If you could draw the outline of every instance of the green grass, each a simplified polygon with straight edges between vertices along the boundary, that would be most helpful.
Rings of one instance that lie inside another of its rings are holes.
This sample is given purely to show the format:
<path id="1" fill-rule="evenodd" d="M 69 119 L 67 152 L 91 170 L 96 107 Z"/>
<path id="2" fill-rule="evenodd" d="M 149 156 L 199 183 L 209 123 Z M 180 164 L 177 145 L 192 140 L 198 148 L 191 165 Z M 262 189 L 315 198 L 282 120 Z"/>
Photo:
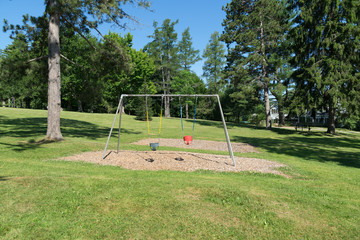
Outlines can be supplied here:
<path id="1" fill-rule="evenodd" d="M 103 150 L 114 115 L 62 112 L 62 132 L 66 141 L 54 143 L 40 142 L 46 132 L 46 111 L 0 108 L 0 239 L 173 239 L 360 239 L 360 134 L 345 130 L 334 136 L 326 135 L 323 129 L 309 132 L 296 132 L 292 129 L 275 129 L 270 131 L 245 125 L 228 124 L 230 137 L 233 142 L 243 142 L 258 146 L 260 153 L 235 154 L 241 156 L 262 158 L 284 163 L 288 166 L 282 170 L 293 178 L 258 173 L 223 173 L 207 171 L 186 172 L 164 171 L 130 171 L 119 167 L 101 166 L 88 163 L 57 161 L 53 159 L 86 151 Z M 124 116 L 121 143 L 122 149 L 149 150 L 147 146 L 131 146 L 131 142 L 147 137 L 146 123 L 138 121 L 129 116 Z M 221 122 L 198 120 L 194 138 L 221 141 L 225 139 Z M 179 119 L 164 119 L 161 137 L 182 138 Z M 152 134 L 157 135 L 159 119 L 155 118 L 151 125 Z M 185 134 L 191 134 L 192 122 L 188 120 L 185 124 Z M 109 148 L 116 149 L 116 129 Z M 213 153 L 228 154 L 225 152 L 207 151 Z"/>

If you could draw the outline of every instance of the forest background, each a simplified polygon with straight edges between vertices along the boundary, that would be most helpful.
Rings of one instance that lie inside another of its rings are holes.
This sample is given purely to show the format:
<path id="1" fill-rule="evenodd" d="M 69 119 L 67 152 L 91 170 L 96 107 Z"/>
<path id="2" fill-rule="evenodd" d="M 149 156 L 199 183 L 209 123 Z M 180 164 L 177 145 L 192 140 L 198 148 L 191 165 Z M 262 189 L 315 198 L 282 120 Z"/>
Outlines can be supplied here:
<path id="1" fill-rule="evenodd" d="M 64 11 L 60 22 L 61 76 L 61 109 L 94 112 L 115 112 L 120 94 L 125 93 L 155 93 L 198 94 L 207 93 L 220 95 L 227 120 L 237 122 L 263 123 L 267 128 L 271 128 L 270 110 L 274 105 L 279 113 L 279 125 L 285 125 L 285 116 L 290 120 L 300 121 L 300 116 L 310 116 L 313 120 L 302 120 L 314 122 L 317 113 L 326 113 L 328 117 L 326 125 L 329 133 L 334 133 L 337 126 L 359 129 L 359 79 L 359 23 L 360 9 L 358 1 L 277 1 L 242 1 L 232 0 L 222 6 L 223 18 L 219 22 L 223 28 L 218 32 L 215 26 L 204 49 L 194 47 L 191 26 L 178 33 L 175 28 L 182 20 L 166 18 L 152 22 L 152 33 L 146 37 L 147 41 L 141 49 L 134 48 L 134 35 L 111 31 L 103 34 L 98 25 L 88 22 L 88 16 Z M 47 11 L 39 17 L 24 15 L 22 24 L 14 25 L 8 21 L 4 21 L 4 31 L 11 34 L 12 42 L 0 51 L 0 96 L 3 106 L 42 109 L 48 108 L 48 24 L 51 13 Z M 210 99 L 203 99 L 199 101 L 197 117 L 208 119 L 220 119 L 218 110 Z M 144 119 L 145 108 L 144 99 L 134 99 L 125 103 L 125 112 L 138 115 L 140 119 Z M 165 117 L 179 116 L 179 100 L 167 99 L 165 103 Z M 151 114 L 158 115 L 160 111 L 160 102 L 148 102 L 153 106 Z M 183 99 L 191 115 L 195 99 Z M 126 13 L 120 20 L 127 19 L 136 26 L 137 19 Z M 143 11 L 156 14 L 155 4 L 151 7 L 143 7 Z M 128 29 L 123 21 L 114 22 L 118 29 Z M 192 70 L 201 60 L 203 72 Z"/>

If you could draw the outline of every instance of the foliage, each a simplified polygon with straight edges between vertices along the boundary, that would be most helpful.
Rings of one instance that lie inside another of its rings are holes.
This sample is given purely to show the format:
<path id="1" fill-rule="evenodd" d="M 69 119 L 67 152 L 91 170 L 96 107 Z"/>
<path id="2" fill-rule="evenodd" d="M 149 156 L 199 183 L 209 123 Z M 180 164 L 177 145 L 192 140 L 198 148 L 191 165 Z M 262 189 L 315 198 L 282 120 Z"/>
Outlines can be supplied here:
<path id="1" fill-rule="evenodd" d="M 179 67 L 178 54 L 178 50 L 176 46 L 177 34 L 174 28 L 178 21 L 178 20 L 173 22 L 169 19 L 165 19 L 160 27 L 156 21 L 153 24 L 154 30 L 154 34 L 148 37 L 154 39 L 143 48 L 154 60 L 158 72 L 157 76 L 162 77 L 157 81 L 160 88 L 164 94 L 170 94 L 171 90 L 170 87 L 171 81 Z M 165 102 L 164 106 L 165 110 L 165 117 L 170 117 L 170 101 L 169 97 L 165 97 Z"/>
<path id="2" fill-rule="evenodd" d="M 228 60 L 228 75 L 236 89 L 240 83 L 240 91 L 244 91 L 243 86 L 244 82 L 250 87 L 256 88 L 260 86 L 262 89 L 265 108 L 266 123 L 266 127 L 270 129 L 270 113 L 269 84 L 270 78 L 278 78 L 276 70 L 282 65 L 277 64 L 277 58 L 272 55 L 276 53 L 279 57 L 281 53 L 278 49 L 282 41 L 286 40 L 285 35 L 290 25 L 287 23 L 290 17 L 286 10 L 286 2 L 274 0 L 249 0 L 243 1 L 237 0 L 233 0 L 224 7 L 226 14 L 223 24 L 225 28 L 224 32 L 221 38 L 227 45 L 228 51 L 227 62 Z M 254 93 L 258 91 L 253 90 Z"/>
<path id="3" fill-rule="evenodd" d="M 359 114 L 359 71 L 358 64 L 359 60 L 360 36 L 359 25 L 360 7 L 359 2 L 350 0 L 340 1 L 331 0 L 321 1 L 314 0 L 300 1 L 295 0 L 291 2 L 296 15 L 293 22 L 296 26 L 291 33 L 294 43 L 293 47 L 295 54 L 293 63 L 297 68 L 293 75 L 295 79 L 297 88 L 297 95 L 301 96 L 306 108 L 325 109 L 329 114 L 328 128 L 327 133 L 335 133 L 335 120 L 340 111 L 345 111 L 349 114 Z"/>
<path id="4" fill-rule="evenodd" d="M 60 59 L 61 55 L 60 44 L 60 24 L 64 23 L 75 31 L 87 41 L 89 45 L 95 49 L 97 48 L 83 35 L 88 34 L 91 28 L 100 33 L 97 28 L 99 24 L 106 23 L 113 23 L 122 28 L 126 25 L 121 22 L 125 19 L 133 20 L 133 18 L 123 10 L 123 5 L 127 4 L 131 4 L 142 7 L 148 8 L 150 4 L 148 0 L 141 0 L 137 1 L 129 0 L 112 0 L 100 2 L 96 0 L 83 0 L 79 1 L 71 0 L 45 0 L 45 12 L 43 17 L 37 18 L 31 17 L 30 20 L 37 25 L 37 19 L 44 19 L 48 18 L 48 92 L 48 125 L 46 139 L 59 141 L 63 139 L 60 128 L 61 94 L 61 74 Z M 27 23 L 28 17 L 24 16 L 24 26 L 18 26 L 10 25 L 5 21 L 4 31 L 11 30 L 13 36 L 19 34 L 19 31 L 24 31 L 29 35 L 34 32 L 36 33 L 38 29 L 29 27 Z M 116 48 L 115 54 L 117 54 L 124 58 L 127 58 L 121 48 Z M 99 48 L 100 53 L 107 58 L 112 55 L 108 52 L 104 52 Z"/>
<path id="5" fill-rule="evenodd" d="M 181 68 L 185 70 L 190 70 L 191 66 L 192 65 L 202 59 L 199 57 L 199 50 L 195 50 L 192 46 L 192 39 L 190 35 L 190 27 L 186 28 L 182 34 L 182 38 L 181 39 L 177 45 L 178 49 L 178 56 Z"/>
<path id="6" fill-rule="evenodd" d="M 203 75 L 207 80 L 208 89 L 209 93 L 217 94 L 222 92 L 224 88 L 225 84 L 223 80 L 222 73 L 223 68 L 225 64 L 225 50 L 224 46 L 220 41 L 220 37 L 219 33 L 215 31 L 212 35 L 203 53 L 203 57 L 205 60 L 203 68 Z"/>

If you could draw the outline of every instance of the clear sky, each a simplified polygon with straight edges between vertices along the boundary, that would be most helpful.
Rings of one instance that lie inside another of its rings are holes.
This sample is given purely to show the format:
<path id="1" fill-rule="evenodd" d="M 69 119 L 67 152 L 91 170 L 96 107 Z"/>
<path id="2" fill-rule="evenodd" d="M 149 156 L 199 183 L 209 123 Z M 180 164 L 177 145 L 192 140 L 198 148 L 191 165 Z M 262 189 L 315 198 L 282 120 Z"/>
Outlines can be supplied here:
<path id="1" fill-rule="evenodd" d="M 123 34 L 130 32 L 134 37 L 133 41 L 135 49 L 140 49 L 151 40 L 147 36 L 151 35 L 154 29 L 152 25 L 154 21 L 162 23 L 164 19 L 168 18 L 174 21 L 178 19 L 179 23 L 174 27 L 180 40 L 181 34 L 187 27 L 190 27 L 190 32 L 193 42 L 193 47 L 197 49 L 202 53 L 208 42 L 211 34 L 215 31 L 222 32 L 223 29 L 221 24 L 225 16 L 225 14 L 221 7 L 231 0 L 150 0 L 152 3 L 152 11 L 148 11 L 133 7 L 126 7 L 125 10 L 136 18 L 141 24 L 128 24 L 129 29 L 123 30 L 117 28 L 109 24 L 103 25 L 100 29 L 103 34 L 107 34 L 109 30 Z M 33 16 L 39 16 L 43 14 L 44 10 L 44 0 L 0 0 L 0 14 L 1 22 L 6 19 L 13 24 L 21 24 L 22 16 L 27 13 Z M 9 33 L 0 32 L 0 49 L 4 48 L 12 42 L 9 38 Z M 202 75 L 202 70 L 203 60 L 192 67 L 192 70 L 200 76 Z"/>

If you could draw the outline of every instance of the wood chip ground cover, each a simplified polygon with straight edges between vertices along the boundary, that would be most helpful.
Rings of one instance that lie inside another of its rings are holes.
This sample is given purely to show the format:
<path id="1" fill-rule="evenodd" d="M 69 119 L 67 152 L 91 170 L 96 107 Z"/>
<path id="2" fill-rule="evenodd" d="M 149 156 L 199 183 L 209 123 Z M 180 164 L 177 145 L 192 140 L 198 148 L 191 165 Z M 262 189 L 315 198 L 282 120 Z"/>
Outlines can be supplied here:
<path id="1" fill-rule="evenodd" d="M 212 141 L 204 140 L 195 140 L 189 145 L 184 144 L 184 142 L 180 139 L 170 139 L 160 138 L 160 142 L 158 138 L 152 138 L 150 139 L 143 139 L 139 141 L 133 143 L 133 144 L 140 145 L 149 145 L 149 143 L 159 142 L 161 146 L 174 147 L 188 149 L 200 149 L 205 150 L 224 151 L 228 151 L 227 143 L 225 142 Z M 231 144 L 232 146 L 233 152 L 245 153 L 252 152 L 256 153 L 259 152 L 254 146 L 244 143 L 236 143 L 232 142 Z"/>
<path id="2" fill-rule="evenodd" d="M 284 164 L 256 158 L 251 158 L 235 157 L 236 167 L 233 166 L 233 161 L 229 156 L 209 154 L 184 152 L 180 151 L 129 151 L 121 150 L 118 155 L 115 151 L 109 151 L 107 157 L 102 160 L 102 152 L 88 152 L 72 156 L 61 158 L 62 160 L 75 161 L 82 161 L 105 165 L 120 166 L 127 169 L 136 170 L 156 170 L 191 171 L 202 170 L 223 171 L 234 172 L 247 171 L 285 175 L 276 168 L 285 167 Z M 215 142 L 202 140 L 202 147 L 208 147 Z M 148 144 L 148 140 L 139 142 Z M 174 141 L 168 141 L 168 146 Z M 165 146 L 163 140 L 161 146 Z M 236 144 L 232 147 L 236 150 Z M 242 147 L 246 145 L 238 145 Z M 252 151 L 257 151 L 249 148 Z"/>

